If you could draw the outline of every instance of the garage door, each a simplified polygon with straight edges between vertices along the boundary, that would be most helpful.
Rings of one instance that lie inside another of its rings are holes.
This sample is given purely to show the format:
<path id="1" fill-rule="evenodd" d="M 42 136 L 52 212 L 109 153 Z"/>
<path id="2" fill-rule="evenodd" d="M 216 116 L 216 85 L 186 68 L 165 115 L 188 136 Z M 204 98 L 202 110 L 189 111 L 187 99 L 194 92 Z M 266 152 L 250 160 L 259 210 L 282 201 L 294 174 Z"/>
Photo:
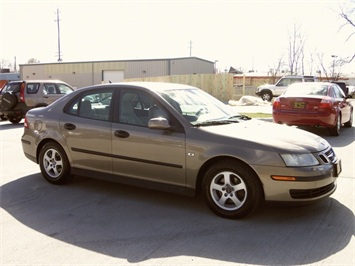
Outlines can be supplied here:
<path id="1" fill-rule="evenodd" d="M 104 83 L 108 83 L 113 82 L 111 83 L 118 82 L 122 82 L 124 79 L 124 73 L 123 71 L 115 70 L 104 70 L 103 73 L 103 81 Z"/>

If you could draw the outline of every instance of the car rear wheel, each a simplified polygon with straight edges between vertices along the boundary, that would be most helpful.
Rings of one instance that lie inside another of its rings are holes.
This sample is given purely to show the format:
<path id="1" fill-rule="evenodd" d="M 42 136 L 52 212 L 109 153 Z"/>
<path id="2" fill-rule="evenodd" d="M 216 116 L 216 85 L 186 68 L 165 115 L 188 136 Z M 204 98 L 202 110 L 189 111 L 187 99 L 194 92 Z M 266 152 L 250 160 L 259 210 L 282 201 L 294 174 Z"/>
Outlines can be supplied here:
<path id="1" fill-rule="evenodd" d="M 203 187 L 203 194 L 208 207 L 216 214 L 225 218 L 241 218 L 249 214 L 259 206 L 263 199 L 263 192 L 261 184 L 255 173 L 245 165 L 233 160 L 224 160 L 210 167 L 206 174 L 202 185 Z"/>
<path id="2" fill-rule="evenodd" d="M 351 110 L 350 118 L 348 122 L 344 123 L 344 126 L 347 127 L 352 127 L 353 121 L 353 111 Z"/>
<path id="3" fill-rule="evenodd" d="M 334 127 L 331 127 L 327 130 L 329 130 L 329 134 L 332 136 L 339 136 L 341 127 L 341 117 L 338 115 L 336 119 L 336 123 Z"/>
<path id="4" fill-rule="evenodd" d="M 39 161 L 41 172 L 45 179 L 49 182 L 53 184 L 63 184 L 68 182 L 71 178 L 69 161 L 64 151 L 60 145 L 54 142 L 47 143 L 41 148 L 39 156 Z"/>

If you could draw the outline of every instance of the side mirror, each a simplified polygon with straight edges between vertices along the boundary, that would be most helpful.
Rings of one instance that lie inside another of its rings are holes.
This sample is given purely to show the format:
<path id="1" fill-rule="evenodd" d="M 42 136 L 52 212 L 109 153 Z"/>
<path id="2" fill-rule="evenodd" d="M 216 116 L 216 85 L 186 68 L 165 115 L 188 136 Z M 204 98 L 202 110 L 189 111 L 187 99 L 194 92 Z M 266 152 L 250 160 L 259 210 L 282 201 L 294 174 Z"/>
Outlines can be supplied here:
<path id="1" fill-rule="evenodd" d="M 153 129 L 170 129 L 171 127 L 167 119 L 160 117 L 158 118 L 153 118 L 148 121 L 148 128 Z"/>

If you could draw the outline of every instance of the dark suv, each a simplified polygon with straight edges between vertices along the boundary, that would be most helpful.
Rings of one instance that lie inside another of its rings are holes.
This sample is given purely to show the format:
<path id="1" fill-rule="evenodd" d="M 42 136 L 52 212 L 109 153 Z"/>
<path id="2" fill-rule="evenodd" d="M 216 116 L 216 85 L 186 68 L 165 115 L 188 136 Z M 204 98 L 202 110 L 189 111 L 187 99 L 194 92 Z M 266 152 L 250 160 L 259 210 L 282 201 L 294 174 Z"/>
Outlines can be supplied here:
<path id="1" fill-rule="evenodd" d="M 1 120 L 8 119 L 10 122 L 15 124 L 20 122 L 27 112 L 29 110 L 33 108 L 47 106 L 64 95 L 73 91 L 74 89 L 69 85 L 64 82 L 57 80 L 30 80 L 26 81 L 11 81 L 4 85 L 0 95 L 0 116 Z"/>

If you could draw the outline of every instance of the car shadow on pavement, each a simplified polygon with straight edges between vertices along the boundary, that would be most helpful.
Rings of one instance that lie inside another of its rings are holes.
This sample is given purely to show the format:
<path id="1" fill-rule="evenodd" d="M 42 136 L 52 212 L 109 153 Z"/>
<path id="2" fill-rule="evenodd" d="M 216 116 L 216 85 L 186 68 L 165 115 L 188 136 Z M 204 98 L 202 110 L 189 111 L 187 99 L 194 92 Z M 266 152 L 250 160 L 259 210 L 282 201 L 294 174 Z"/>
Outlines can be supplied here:
<path id="1" fill-rule="evenodd" d="M 22 128 L 24 127 L 24 123 L 22 122 L 21 124 L 21 122 L 17 124 L 13 124 L 7 121 L 1 121 L 0 126 L 0 131 L 5 130 L 7 130 L 17 128 Z"/>
<path id="2" fill-rule="evenodd" d="M 294 208 L 272 207 L 264 207 L 254 214 L 242 220 L 229 220 L 218 217 L 208 210 L 200 196 L 188 197 L 85 178 L 77 177 L 70 184 L 63 186 L 49 185 L 39 173 L 26 176 L 5 184 L 1 188 L 0 198 L 1 208 L 21 223 L 32 229 L 45 235 L 75 246 L 117 258 L 123 258 L 130 262 L 141 262 L 156 258 L 168 258 L 176 256 L 192 256 L 244 264 L 281 265 L 310 264 L 324 259 L 338 252 L 346 247 L 353 236 L 353 227 L 354 217 L 353 212 L 333 198 L 308 206 Z M 3 239 L 2 243 L 4 247 L 9 239 Z M 21 243 L 17 244 L 16 249 L 21 249 Z"/>

